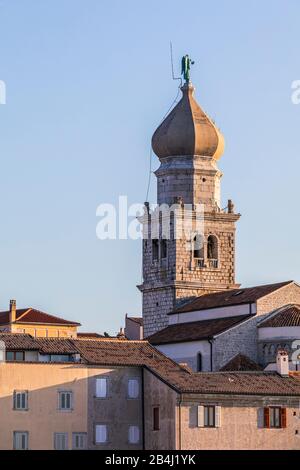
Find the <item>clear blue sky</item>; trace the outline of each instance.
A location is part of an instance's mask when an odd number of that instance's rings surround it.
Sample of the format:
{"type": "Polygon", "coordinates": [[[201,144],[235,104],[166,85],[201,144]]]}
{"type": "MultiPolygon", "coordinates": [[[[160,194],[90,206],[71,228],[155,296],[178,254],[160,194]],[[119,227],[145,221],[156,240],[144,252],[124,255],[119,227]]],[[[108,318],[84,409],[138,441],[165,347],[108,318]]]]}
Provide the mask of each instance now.
{"type": "MultiPolygon", "coordinates": [[[[231,197],[242,214],[237,233],[237,280],[246,286],[289,279],[300,280],[299,232],[300,106],[291,104],[291,82],[300,78],[299,0],[270,0],[242,2],[237,0],[183,1],[49,0],[0,0],[0,78],[7,84],[7,105],[0,105],[0,203],[1,219],[0,242],[0,309],[6,309],[10,298],[16,298],[19,306],[32,306],[82,322],[85,330],[116,332],[122,324],[125,312],[141,314],[141,297],[135,286],[141,281],[141,249],[139,241],[99,241],[96,237],[96,207],[103,202],[116,202],[120,194],[128,195],[129,202],[144,202],[148,175],[149,143],[154,130],[176,95],[177,85],[170,77],[169,41],[173,41],[175,64],[186,51],[196,61],[192,74],[198,101],[221,128],[226,138],[226,151],[219,164],[224,174],[222,185],[223,201],[231,197]]],[[[155,182],[152,178],[151,200],[155,202],[155,182]]],[[[154,157],[153,168],[158,166],[154,157]]]]}

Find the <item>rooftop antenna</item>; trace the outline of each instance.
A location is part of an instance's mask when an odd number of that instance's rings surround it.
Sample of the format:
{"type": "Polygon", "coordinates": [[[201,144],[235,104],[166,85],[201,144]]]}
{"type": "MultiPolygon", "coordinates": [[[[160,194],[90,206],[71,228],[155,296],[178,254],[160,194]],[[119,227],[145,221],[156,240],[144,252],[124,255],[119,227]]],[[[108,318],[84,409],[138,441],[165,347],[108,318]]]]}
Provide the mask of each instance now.
{"type": "Polygon", "coordinates": [[[172,42],[170,42],[170,54],[171,62],[172,78],[174,80],[180,80],[180,86],[182,86],[182,78],[180,77],[176,77],[174,73],[174,69],[173,56],[173,49],[172,42]]]}

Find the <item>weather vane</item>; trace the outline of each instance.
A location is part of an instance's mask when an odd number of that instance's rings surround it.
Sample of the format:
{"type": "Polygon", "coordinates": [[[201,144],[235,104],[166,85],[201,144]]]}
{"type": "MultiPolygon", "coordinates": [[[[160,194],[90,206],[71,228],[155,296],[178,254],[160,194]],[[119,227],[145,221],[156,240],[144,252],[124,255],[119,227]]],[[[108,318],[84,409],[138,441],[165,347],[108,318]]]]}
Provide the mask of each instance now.
{"type": "Polygon", "coordinates": [[[181,68],[181,73],[183,76],[187,84],[188,83],[190,82],[190,69],[192,64],[193,66],[194,62],[189,57],[189,55],[186,55],[182,57],[181,68]]]}

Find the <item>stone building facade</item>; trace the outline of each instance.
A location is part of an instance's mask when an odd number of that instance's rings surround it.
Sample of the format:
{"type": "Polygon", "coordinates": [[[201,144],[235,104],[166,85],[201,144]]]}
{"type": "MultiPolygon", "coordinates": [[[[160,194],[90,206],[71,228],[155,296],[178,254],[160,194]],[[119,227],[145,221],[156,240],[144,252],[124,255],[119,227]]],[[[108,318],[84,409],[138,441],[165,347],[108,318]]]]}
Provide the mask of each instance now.
{"type": "Polygon", "coordinates": [[[167,314],[182,302],[203,294],[236,287],[235,278],[235,224],[241,215],[235,213],[233,203],[229,201],[226,209],[222,209],[220,191],[222,174],[216,164],[223,151],[224,145],[223,137],[215,125],[203,111],[193,97],[194,87],[188,82],[181,88],[183,97],[155,132],[152,139],[152,147],[160,161],[160,166],[155,173],[157,180],[157,208],[152,211],[146,205],[144,216],[141,220],[144,229],[143,252],[143,283],[139,287],[143,295],[143,309],[144,333],[146,337],[168,325],[167,314]],[[168,215],[163,211],[167,208],[171,209],[168,215]]]}

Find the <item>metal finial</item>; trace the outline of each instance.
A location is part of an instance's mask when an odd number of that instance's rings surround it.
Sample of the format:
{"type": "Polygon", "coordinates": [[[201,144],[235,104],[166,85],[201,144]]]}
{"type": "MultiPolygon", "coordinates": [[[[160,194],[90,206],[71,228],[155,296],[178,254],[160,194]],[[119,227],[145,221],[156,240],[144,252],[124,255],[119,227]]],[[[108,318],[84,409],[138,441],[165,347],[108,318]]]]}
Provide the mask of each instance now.
{"type": "Polygon", "coordinates": [[[182,60],[181,65],[182,63],[181,70],[181,74],[182,74],[184,78],[186,83],[189,83],[190,81],[190,69],[192,64],[193,66],[194,62],[189,57],[189,55],[186,55],[182,57],[182,60]]]}

